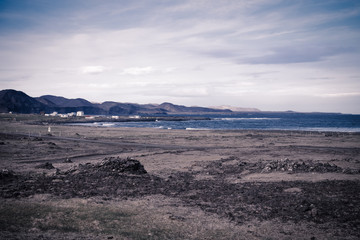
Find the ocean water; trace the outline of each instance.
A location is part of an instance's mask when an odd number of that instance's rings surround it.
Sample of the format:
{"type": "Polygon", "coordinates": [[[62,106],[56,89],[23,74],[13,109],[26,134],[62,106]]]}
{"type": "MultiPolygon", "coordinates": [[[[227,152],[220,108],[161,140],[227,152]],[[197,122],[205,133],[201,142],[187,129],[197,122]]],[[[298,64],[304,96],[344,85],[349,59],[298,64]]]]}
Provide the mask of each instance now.
{"type": "Polygon", "coordinates": [[[319,114],[313,113],[309,114],[299,113],[244,113],[242,114],[220,115],[205,115],[211,119],[209,120],[170,121],[142,122],[122,122],[92,123],[80,124],[83,125],[98,127],[132,127],[149,128],[172,129],[199,130],[249,130],[253,129],[264,130],[288,130],[311,131],[351,132],[360,132],[360,115],[342,114],[319,114]]]}

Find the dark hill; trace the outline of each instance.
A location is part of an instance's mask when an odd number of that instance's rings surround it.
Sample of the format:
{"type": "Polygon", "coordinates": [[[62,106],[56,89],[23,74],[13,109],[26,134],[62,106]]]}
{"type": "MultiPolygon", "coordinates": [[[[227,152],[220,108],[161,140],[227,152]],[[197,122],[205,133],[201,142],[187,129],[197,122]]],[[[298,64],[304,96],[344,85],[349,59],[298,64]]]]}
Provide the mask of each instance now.
{"type": "Polygon", "coordinates": [[[81,107],[88,106],[86,107],[93,106],[93,104],[88,101],[84,99],[79,98],[73,99],[68,99],[60,96],[46,95],[45,95],[35,99],[42,102],[42,103],[47,104],[50,106],[65,107],[81,107]]]}
{"type": "Polygon", "coordinates": [[[5,112],[28,113],[41,113],[39,112],[44,111],[48,110],[48,108],[45,104],[41,103],[35,99],[20,91],[12,90],[3,90],[1,91],[0,92],[0,112],[5,112]]]}
{"type": "Polygon", "coordinates": [[[232,111],[227,109],[223,110],[221,109],[217,109],[201,107],[188,107],[181,105],[175,105],[171,103],[166,102],[161,104],[160,103],[159,107],[165,110],[169,113],[212,113],[231,113],[232,111]]]}
{"type": "Polygon", "coordinates": [[[232,110],[224,110],[200,107],[188,107],[181,105],[177,105],[170,103],[164,103],[159,105],[155,104],[146,104],[124,103],[112,102],[108,101],[100,104],[94,104],[82,98],[69,99],[59,96],[45,95],[37,98],[33,98],[20,91],[12,90],[2,90],[0,93],[0,112],[29,113],[39,113],[41,112],[50,113],[54,111],[61,113],[67,113],[79,111],[84,111],[85,114],[94,115],[132,115],[137,114],[150,115],[183,114],[221,113],[230,113],[232,110]]]}
{"type": "Polygon", "coordinates": [[[143,105],[131,103],[120,103],[107,101],[101,104],[97,104],[97,108],[98,107],[109,113],[107,114],[114,115],[120,115],[143,114],[150,114],[148,115],[157,114],[165,114],[168,112],[154,105],[146,104],[148,105],[143,105]]]}

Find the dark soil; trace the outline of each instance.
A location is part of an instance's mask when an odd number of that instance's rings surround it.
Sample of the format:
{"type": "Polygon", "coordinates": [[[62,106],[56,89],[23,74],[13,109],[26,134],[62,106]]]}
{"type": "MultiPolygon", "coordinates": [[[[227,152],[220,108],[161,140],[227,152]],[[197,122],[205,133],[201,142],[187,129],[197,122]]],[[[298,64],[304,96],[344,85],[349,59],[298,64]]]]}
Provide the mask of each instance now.
{"type": "Polygon", "coordinates": [[[0,196],[6,198],[25,197],[41,193],[50,193],[64,198],[100,196],[104,199],[119,198],[125,199],[135,197],[157,194],[178,198],[191,206],[197,206],[207,212],[215,213],[238,223],[243,223],[251,219],[266,220],[279,219],[296,222],[307,221],[318,223],[326,223],[348,231],[352,235],[360,237],[360,181],[333,181],[311,182],[296,181],[286,182],[252,182],[232,184],[227,181],[224,176],[239,174],[246,170],[252,172],[286,171],[291,172],[343,172],[341,168],[335,165],[325,164],[314,162],[293,162],[288,160],[273,162],[262,162],[254,163],[238,162],[234,164],[223,164],[233,159],[224,159],[205,166],[203,171],[194,171],[174,173],[165,179],[147,173],[143,166],[135,159],[106,158],[99,164],[84,164],[64,172],[57,171],[51,177],[43,174],[26,174],[20,175],[8,170],[3,170],[0,175],[0,196]],[[201,173],[215,176],[210,180],[196,180],[196,175],[201,173]]]}

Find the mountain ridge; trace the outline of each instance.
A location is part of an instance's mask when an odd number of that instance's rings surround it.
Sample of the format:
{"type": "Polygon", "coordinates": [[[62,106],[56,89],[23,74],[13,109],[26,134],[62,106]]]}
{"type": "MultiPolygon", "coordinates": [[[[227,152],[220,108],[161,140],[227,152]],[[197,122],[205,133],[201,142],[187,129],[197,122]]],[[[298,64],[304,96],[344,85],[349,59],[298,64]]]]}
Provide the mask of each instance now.
{"type": "Polygon", "coordinates": [[[238,107],[227,105],[222,105],[220,106],[210,106],[209,108],[217,109],[221,109],[223,110],[227,109],[232,111],[235,112],[260,112],[260,110],[256,108],[248,108],[238,107]]]}
{"type": "Polygon", "coordinates": [[[64,107],[77,107],[88,106],[92,106],[93,104],[86,100],[81,98],[72,99],[68,99],[60,96],[46,95],[45,95],[35,98],[37,100],[44,103],[45,104],[51,104],[55,106],[64,107]]]}
{"type": "Polygon", "coordinates": [[[149,115],[185,114],[224,113],[232,113],[233,111],[226,109],[217,109],[209,107],[189,107],[182,105],[178,105],[167,102],[160,104],[148,104],[126,103],[107,101],[100,103],[92,103],[86,99],[80,98],[69,99],[61,96],[45,95],[38,97],[32,97],[21,91],[10,89],[0,90],[0,112],[29,113],[50,113],[55,111],[59,113],[66,113],[80,111],[84,111],[85,114],[90,115],[134,115],[138,114],[149,115]]]}

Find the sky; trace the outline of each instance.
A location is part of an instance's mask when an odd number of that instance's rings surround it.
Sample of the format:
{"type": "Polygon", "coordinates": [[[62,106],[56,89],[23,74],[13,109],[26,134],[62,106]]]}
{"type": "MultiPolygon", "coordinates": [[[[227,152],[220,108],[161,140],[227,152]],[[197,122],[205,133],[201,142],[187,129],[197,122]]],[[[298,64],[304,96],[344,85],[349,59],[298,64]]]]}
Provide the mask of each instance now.
{"type": "Polygon", "coordinates": [[[169,102],[190,106],[210,106],[229,105],[239,107],[253,107],[265,111],[283,111],[360,113],[360,0],[161,0],[0,0],[0,89],[14,89],[22,91],[33,97],[49,94],[71,98],[84,98],[93,102],[111,101],[141,103],[156,103],[169,102]]]}

